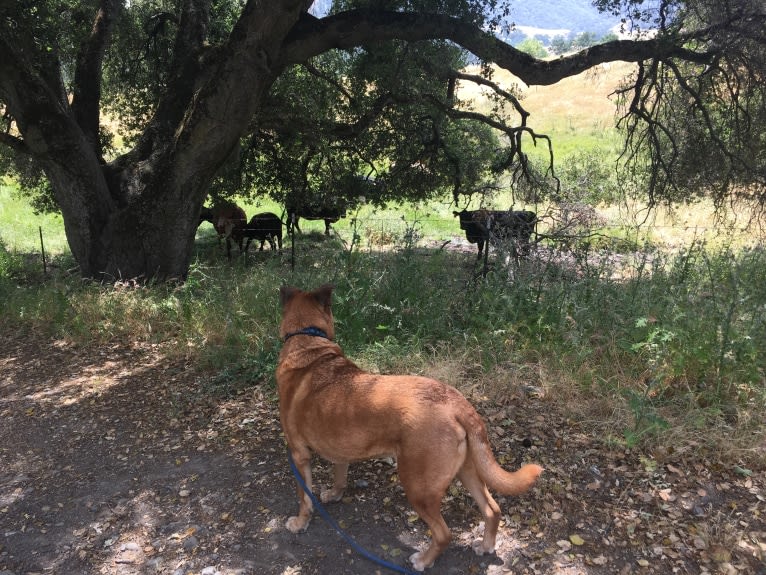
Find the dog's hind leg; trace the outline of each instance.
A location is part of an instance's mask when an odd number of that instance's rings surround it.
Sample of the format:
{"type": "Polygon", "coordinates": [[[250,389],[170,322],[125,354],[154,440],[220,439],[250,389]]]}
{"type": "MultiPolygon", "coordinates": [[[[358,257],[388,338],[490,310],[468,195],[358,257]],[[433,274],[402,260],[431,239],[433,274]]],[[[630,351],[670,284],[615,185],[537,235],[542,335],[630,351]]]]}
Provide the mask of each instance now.
{"type": "Polygon", "coordinates": [[[471,544],[476,554],[481,555],[494,552],[497,532],[501,516],[501,510],[489,492],[484,482],[480,477],[470,457],[467,457],[462,467],[458,473],[458,477],[463,485],[469,492],[477,504],[485,522],[485,526],[483,540],[478,540],[471,544]]]}
{"type": "Polygon", "coordinates": [[[347,486],[347,476],[349,464],[347,463],[335,463],[333,467],[333,477],[334,479],[332,488],[322,491],[321,496],[321,501],[324,503],[336,502],[341,499],[347,486]]]}
{"type": "MultiPolygon", "coordinates": [[[[286,523],[286,528],[293,533],[301,532],[306,530],[311,519],[313,511],[313,505],[311,499],[297,480],[297,492],[300,504],[298,515],[290,517],[286,523]]],[[[291,453],[295,466],[298,470],[308,490],[312,491],[311,458],[311,452],[306,448],[300,449],[291,449],[291,453]]]]}
{"type": "Polygon", "coordinates": [[[442,445],[442,449],[433,449],[434,442],[425,442],[431,449],[420,446],[415,449],[403,449],[398,459],[398,468],[401,484],[409,501],[414,509],[431,530],[432,538],[430,545],[426,550],[415,553],[409,559],[416,570],[421,571],[432,565],[437,557],[448,547],[451,540],[451,533],[441,513],[441,502],[446,491],[465,458],[466,446],[464,440],[456,449],[446,440],[442,445]]]}
{"type": "Polygon", "coordinates": [[[451,540],[451,533],[441,513],[441,500],[446,489],[437,493],[431,488],[419,489],[414,493],[405,487],[405,491],[410,502],[415,511],[431,530],[432,538],[430,545],[425,551],[420,551],[409,557],[414,569],[421,571],[433,565],[436,558],[448,547],[451,540]]]}

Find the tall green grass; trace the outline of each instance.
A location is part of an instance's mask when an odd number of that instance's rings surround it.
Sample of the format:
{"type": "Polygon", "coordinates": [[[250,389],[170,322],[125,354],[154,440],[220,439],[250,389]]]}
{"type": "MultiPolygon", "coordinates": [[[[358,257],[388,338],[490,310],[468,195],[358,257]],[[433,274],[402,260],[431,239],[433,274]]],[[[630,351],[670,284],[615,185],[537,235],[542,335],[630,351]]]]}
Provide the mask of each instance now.
{"type": "Polygon", "coordinates": [[[17,186],[0,182],[0,239],[7,249],[18,252],[40,254],[43,246],[48,255],[54,257],[68,252],[69,250],[63,230],[63,221],[60,215],[48,214],[37,214],[33,213],[27,201],[19,196],[17,186]],[[42,247],[40,236],[41,229],[43,238],[42,247]]]}
{"type": "Polygon", "coordinates": [[[602,251],[561,252],[543,248],[519,267],[503,265],[498,257],[485,276],[471,254],[422,247],[414,234],[405,234],[385,249],[347,243],[315,233],[304,235],[296,246],[295,267],[291,267],[289,248],[280,255],[265,251],[228,263],[213,237],[203,237],[185,285],[97,285],[61,273],[36,282],[27,281],[24,260],[6,248],[0,249],[0,290],[4,303],[0,316],[6,328],[34,330],[93,346],[110,340],[160,342],[168,354],[183,354],[211,373],[205,393],[227,396],[256,384],[271,385],[278,352],[278,287],[285,283],[307,288],[334,283],[337,338],[348,354],[369,370],[384,371],[435,372],[457,385],[469,388],[481,383],[483,393],[502,398],[529,384],[611,441],[633,447],[667,442],[699,444],[701,436],[739,461],[762,461],[756,445],[763,440],[766,406],[766,281],[766,253],[763,248],[724,248],[695,243],[673,254],[649,248],[618,260],[602,251]]]}

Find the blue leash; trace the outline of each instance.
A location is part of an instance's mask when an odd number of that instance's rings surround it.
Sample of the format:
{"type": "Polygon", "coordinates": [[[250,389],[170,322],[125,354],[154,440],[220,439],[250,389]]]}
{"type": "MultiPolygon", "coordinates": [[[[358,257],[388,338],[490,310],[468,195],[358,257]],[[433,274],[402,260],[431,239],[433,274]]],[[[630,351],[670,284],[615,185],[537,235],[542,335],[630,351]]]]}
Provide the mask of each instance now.
{"type": "Polygon", "coordinates": [[[404,567],[389,562],[375,555],[361,546],[344,531],[340,527],[336,521],[332,518],[306,484],[295,464],[291,454],[288,449],[288,458],[290,466],[295,477],[301,487],[311,500],[315,508],[326,522],[360,555],[373,562],[387,569],[406,575],[421,575],[421,572],[410,571],[404,567]]]}

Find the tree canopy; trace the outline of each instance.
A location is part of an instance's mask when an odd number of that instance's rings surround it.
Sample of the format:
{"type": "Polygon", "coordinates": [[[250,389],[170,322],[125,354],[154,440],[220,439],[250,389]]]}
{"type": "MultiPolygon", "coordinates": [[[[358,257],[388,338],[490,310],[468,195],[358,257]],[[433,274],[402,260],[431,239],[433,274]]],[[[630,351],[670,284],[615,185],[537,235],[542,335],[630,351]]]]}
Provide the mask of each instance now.
{"type": "Polygon", "coordinates": [[[315,194],[322,189],[353,199],[361,194],[380,204],[394,198],[417,199],[451,191],[457,198],[508,170],[520,177],[527,172],[525,146],[544,139],[514,93],[493,82],[490,63],[507,69],[528,85],[548,85],[607,61],[636,62],[638,71],[620,90],[626,141],[623,156],[625,171],[642,180],[651,202],[708,195],[720,203],[740,198],[764,207],[766,179],[764,73],[766,8],[760,0],[663,0],[649,5],[639,0],[595,0],[594,5],[622,16],[626,35],[550,61],[536,58],[500,40],[496,32],[513,20],[513,5],[503,1],[455,0],[336,0],[327,16],[311,16],[309,0],[242,1],[238,0],[0,0],[0,103],[4,118],[2,164],[63,215],[68,241],[83,276],[103,279],[144,276],[163,279],[186,276],[200,209],[209,192],[253,191],[283,200],[315,194]],[[481,114],[455,96],[459,82],[476,82],[494,96],[494,109],[481,114]],[[466,73],[467,62],[481,62],[481,73],[466,73]],[[380,185],[359,186],[361,179],[380,185]]]}

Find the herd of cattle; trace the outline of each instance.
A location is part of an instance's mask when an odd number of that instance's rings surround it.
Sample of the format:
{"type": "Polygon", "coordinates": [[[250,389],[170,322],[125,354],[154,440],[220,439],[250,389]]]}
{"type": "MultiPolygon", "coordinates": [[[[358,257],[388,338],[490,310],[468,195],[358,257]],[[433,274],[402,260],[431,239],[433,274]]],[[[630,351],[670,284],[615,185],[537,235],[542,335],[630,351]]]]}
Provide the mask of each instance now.
{"type": "MultiPolygon", "coordinates": [[[[465,210],[452,212],[459,220],[461,229],[465,232],[467,240],[478,247],[478,258],[481,258],[485,246],[491,243],[512,242],[520,257],[528,252],[530,239],[535,230],[537,219],[536,213],[531,211],[499,210],[489,210],[485,209],[471,210],[465,210]]],[[[203,207],[200,214],[199,224],[205,221],[212,223],[219,237],[226,240],[227,256],[231,259],[231,244],[236,242],[241,253],[247,253],[251,240],[260,240],[260,251],[264,250],[264,243],[268,242],[272,250],[282,249],[282,220],[276,214],[269,212],[258,213],[248,221],[243,209],[233,203],[225,203],[211,208],[203,207]]],[[[292,234],[294,229],[300,231],[298,224],[300,218],[312,220],[325,220],[325,234],[330,235],[331,224],[346,216],[345,208],[303,208],[287,207],[287,234],[292,234]]]]}

